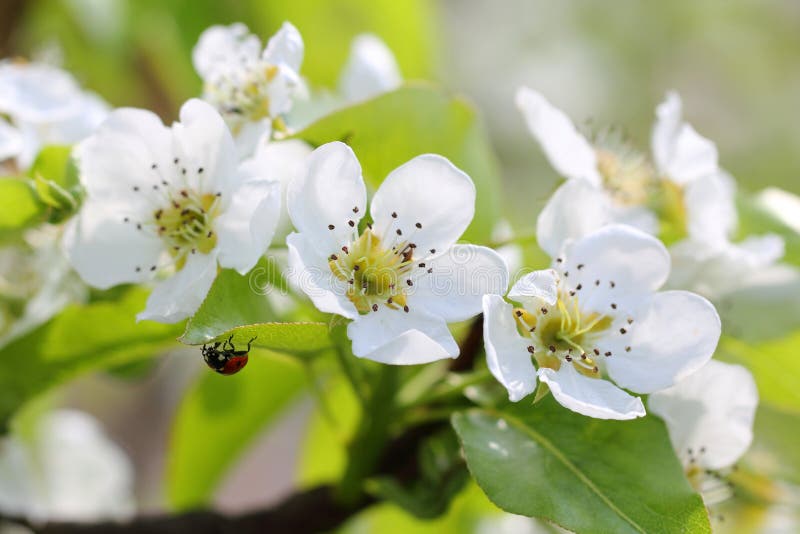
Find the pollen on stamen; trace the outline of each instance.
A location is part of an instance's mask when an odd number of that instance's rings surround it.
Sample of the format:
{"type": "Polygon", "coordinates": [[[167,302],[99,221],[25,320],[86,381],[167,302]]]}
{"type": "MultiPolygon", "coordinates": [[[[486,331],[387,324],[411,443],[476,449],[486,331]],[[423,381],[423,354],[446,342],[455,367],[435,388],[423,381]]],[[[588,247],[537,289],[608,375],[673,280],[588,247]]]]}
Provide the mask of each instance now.
{"type": "Polygon", "coordinates": [[[343,246],[341,249],[345,254],[349,254],[349,250],[347,246],[343,246]]]}
{"type": "Polygon", "coordinates": [[[617,309],[617,304],[615,303],[611,303],[610,307],[615,310],[617,309]]]}
{"type": "Polygon", "coordinates": [[[600,351],[596,348],[594,348],[593,351],[596,356],[599,356],[600,355],[600,351]]]}
{"type": "Polygon", "coordinates": [[[565,360],[568,362],[572,362],[573,360],[572,356],[568,354],[565,356],[565,360]]]}
{"type": "Polygon", "coordinates": [[[608,357],[612,356],[612,352],[610,351],[608,351],[603,354],[607,357],[608,357]]]}
{"type": "Polygon", "coordinates": [[[398,216],[396,212],[392,212],[391,217],[393,218],[397,218],[398,216]]]}
{"type": "Polygon", "coordinates": [[[408,313],[410,309],[409,310],[409,306],[405,305],[403,308],[404,312],[408,313]]]}
{"type": "Polygon", "coordinates": [[[348,223],[348,224],[350,227],[354,227],[355,226],[355,222],[353,220],[349,220],[348,223]]]}
{"type": "Polygon", "coordinates": [[[408,286],[413,286],[413,281],[410,279],[409,279],[406,281],[408,286]]]}
{"type": "Polygon", "coordinates": [[[615,288],[616,286],[616,285],[614,281],[610,281],[610,283],[609,283],[611,288],[615,288]]]}
{"type": "Polygon", "coordinates": [[[622,335],[623,333],[623,335],[627,333],[627,330],[624,328],[620,328],[620,330],[619,330],[622,335]]]}
{"type": "Polygon", "coordinates": [[[418,267],[419,266],[421,268],[425,268],[426,264],[423,262],[424,263],[419,263],[418,267]]]}
{"type": "Polygon", "coordinates": [[[548,309],[545,307],[543,307],[540,309],[541,313],[546,315],[548,313],[548,309]]]}
{"type": "Polygon", "coordinates": [[[625,349],[626,352],[630,352],[631,351],[631,347],[630,346],[626,346],[625,349]]]}
{"type": "Polygon", "coordinates": [[[536,351],[535,350],[534,346],[530,345],[527,348],[528,352],[532,354],[536,351]]]}
{"type": "Polygon", "coordinates": [[[584,264],[578,264],[577,267],[578,270],[581,270],[584,266],[584,264]]]}
{"type": "Polygon", "coordinates": [[[372,306],[372,310],[375,312],[379,311],[378,310],[378,306],[377,304],[373,304],[372,306]]]}
{"type": "Polygon", "coordinates": [[[520,310],[516,310],[516,312],[515,313],[517,317],[521,317],[523,314],[524,313],[520,310]]]}
{"type": "Polygon", "coordinates": [[[358,206],[356,206],[352,209],[353,213],[358,213],[359,211],[359,210],[358,206]]]}
{"type": "Polygon", "coordinates": [[[582,284],[578,284],[576,287],[576,290],[580,291],[582,288],[582,284]]]}
{"type": "Polygon", "coordinates": [[[396,232],[397,235],[400,236],[402,235],[402,233],[401,229],[397,229],[396,232]]]}
{"type": "Polygon", "coordinates": [[[550,352],[551,352],[555,353],[556,351],[556,347],[554,345],[550,345],[549,348],[550,352]]]}
{"type": "Polygon", "coordinates": [[[418,221],[415,225],[415,226],[417,229],[421,229],[422,227],[421,223],[419,222],[418,221]]]}
{"type": "Polygon", "coordinates": [[[358,265],[354,265],[353,268],[354,271],[358,271],[360,270],[360,266],[358,265]]]}
{"type": "Polygon", "coordinates": [[[435,254],[436,253],[436,249],[432,249],[434,248],[430,249],[430,252],[431,254],[435,254]]]}
{"type": "Polygon", "coordinates": [[[332,224],[329,224],[328,227],[329,230],[334,230],[335,228],[336,227],[332,224]]]}
{"type": "Polygon", "coordinates": [[[202,174],[204,172],[204,168],[203,167],[199,167],[197,170],[198,174],[202,174]]]}

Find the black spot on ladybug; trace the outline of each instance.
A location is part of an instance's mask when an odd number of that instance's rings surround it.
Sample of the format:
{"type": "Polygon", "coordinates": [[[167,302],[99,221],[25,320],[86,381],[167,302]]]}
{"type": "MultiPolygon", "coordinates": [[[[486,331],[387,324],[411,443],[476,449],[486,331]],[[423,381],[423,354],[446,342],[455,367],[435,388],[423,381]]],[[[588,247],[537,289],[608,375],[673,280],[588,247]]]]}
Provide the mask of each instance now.
{"type": "Polygon", "coordinates": [[[257,338],[255,337],[248,341],[246,350],[237,350],[232,342],[233,334],[224,342],[216,342],[211,346],[204,344],[201,350],[205,363],[212,369],[218,373],[225,375],[232,375],[244,368],[247,363],[252,342],[257,338]]]}

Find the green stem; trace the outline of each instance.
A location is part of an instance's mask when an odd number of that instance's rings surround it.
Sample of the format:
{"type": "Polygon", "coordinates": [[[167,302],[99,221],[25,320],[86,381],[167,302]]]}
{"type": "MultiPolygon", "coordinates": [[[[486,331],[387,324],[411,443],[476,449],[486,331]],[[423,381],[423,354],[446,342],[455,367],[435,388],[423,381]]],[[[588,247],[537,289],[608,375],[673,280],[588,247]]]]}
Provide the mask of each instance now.
{"type": "Polygon", "coordinates": [[[384,365],[379,368],[369,399],[365,404],[359,426],[348,449],[348,463],[337,490],[337,498],[344,504],[350,506],[356,505],[363,496],[363,486],[365,479],[375,471],[384,447],[389,438],[389,425],[393,418],[395,408],[394,401],[398,386],[398,368],[390,365],[384,365]]]}
{"type": "Polygon", "coordinates": [[[491,372],[487,369],[483,369],[466,375],[460,374],[452,374],[447,377],[445,386],[440,387],[420,396],[413,400],[402,405],[400,409],[408,409],[436,402],[445,401],[459,395],[466,389],[471,386],[482,383],[492,378],[491,372]]]}
{"type": "Polygon", "coordinates": [[[367,401],[363,385],[363,375],[359,373],[354,365],[355,358],[351,353],[349,349],[349,341],[341,332],[339,335],[334,334],[335,346],[335,352],[341,368],[343,372],[350,384],[362,408],[366,405],[367,401]]]}

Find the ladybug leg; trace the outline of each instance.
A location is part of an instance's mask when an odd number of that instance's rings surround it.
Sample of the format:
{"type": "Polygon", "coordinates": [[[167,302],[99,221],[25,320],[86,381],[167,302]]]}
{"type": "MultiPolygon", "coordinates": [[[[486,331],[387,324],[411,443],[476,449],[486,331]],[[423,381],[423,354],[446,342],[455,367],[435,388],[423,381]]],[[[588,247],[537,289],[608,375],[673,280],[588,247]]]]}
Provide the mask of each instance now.
{"type": "Polygon", "coordinates": [[[229,350],[234,351],[235,349],[234,345],[232,343],[233,334],[225,342],[223,345],[223,349],[225,350],[229,350]],[[230,345],[230,349],[225,348],[227,347],[225,346],[230,345]]]}
{"type": "Polygon", "coordinates": [[[257,338],[257,336],[255,336],[248,341],[247,346],[247,352],[249,352],[250,351],[252,342],[256,340],[257,338]]]}

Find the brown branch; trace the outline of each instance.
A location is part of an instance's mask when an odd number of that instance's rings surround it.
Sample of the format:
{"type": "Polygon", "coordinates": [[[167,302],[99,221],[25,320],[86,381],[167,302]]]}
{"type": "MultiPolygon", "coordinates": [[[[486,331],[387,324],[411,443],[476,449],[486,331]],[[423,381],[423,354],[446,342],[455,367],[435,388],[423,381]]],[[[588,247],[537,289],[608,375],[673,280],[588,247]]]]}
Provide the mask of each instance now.
{"type": "Polygon", "coordinates": [[[0,0],[0,31],[0,58],[12,56],[16,52],[14,44],[15,31],[19,28],[20,23],[23,19],[26,10],[32,2],[31,0],[0,0]]]}
{"type": "Polygon", "coordinates": [[[237,515],[227,515],[211,511],[198,511],[166,516],[143,516],[126,523],[102,522],[90,524],[72,523],[51,523],[43,525],[32,524],[25,520],[17,518],[2,518],[5,520],[25,525],[38,534],[176,534],[188,532],[192,534],[253,534],[267,532],[311,533],[329,531],[336,528],[359,511],[372,503],[366,499],[353,507],[343,507],[334,497],[333,487],[321,486],[294,494],[273,508],[237,515]]]}
{"type": "Polygon", "coordinates": [[[483,334],[483,316],[481,313],[473,320],[467,333],[460,346],[460,356],[451,362],[450,366],[450,370],[454,372],[467,372],[474,368],[476,358],[482,348],[483,334]]]}

